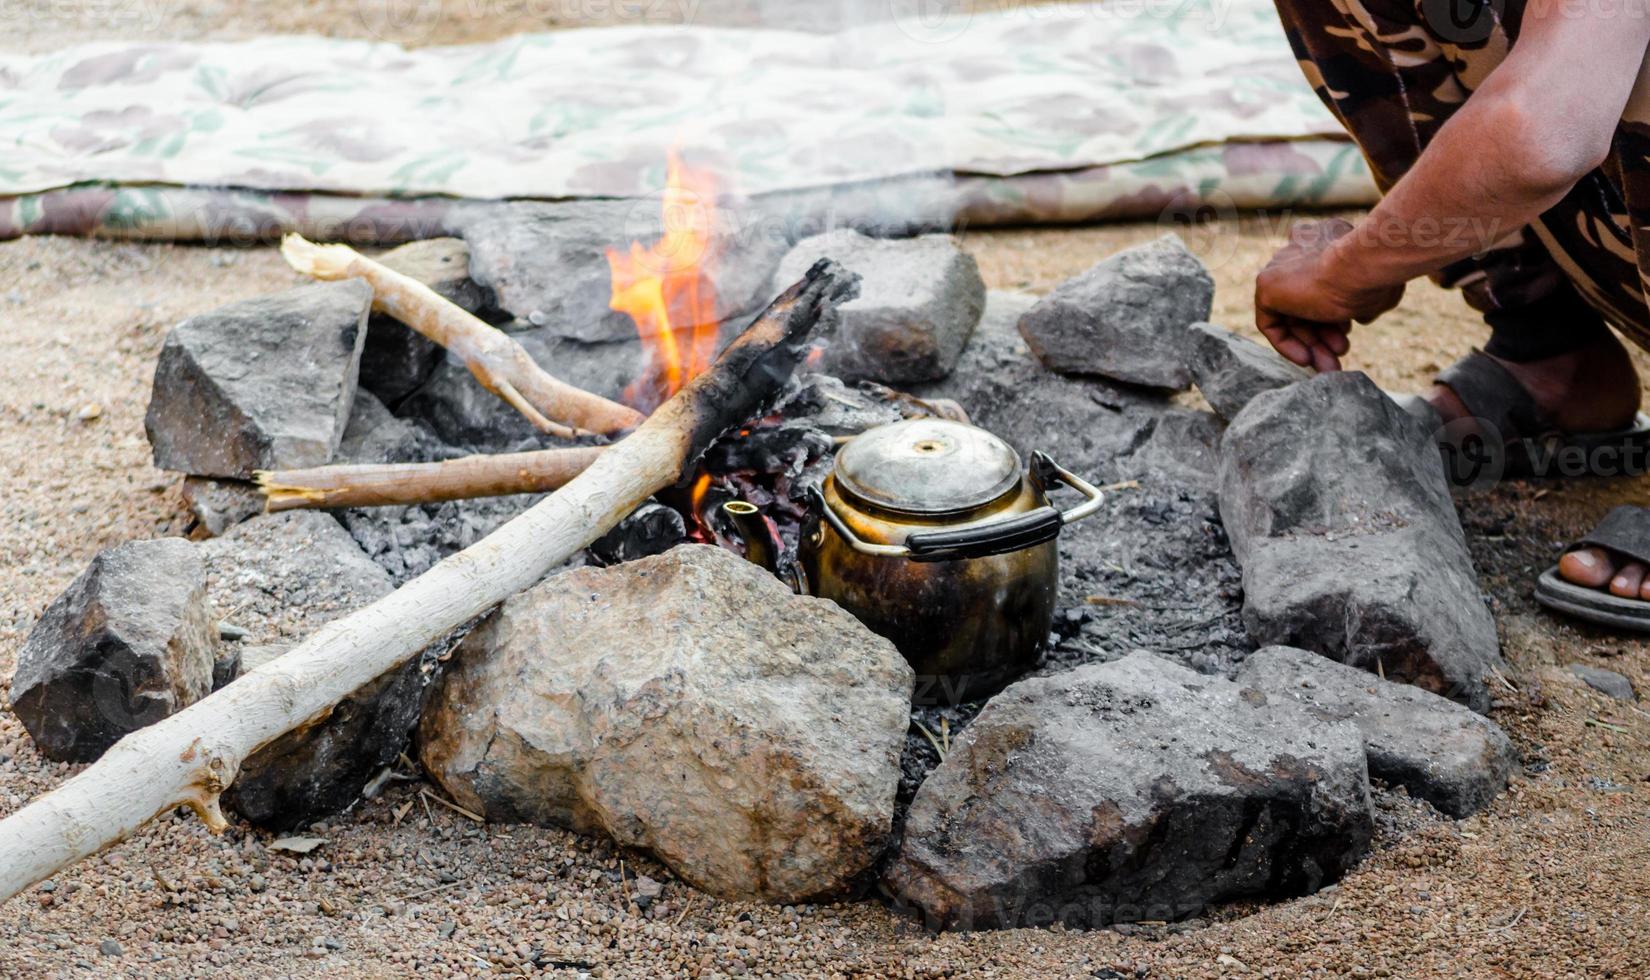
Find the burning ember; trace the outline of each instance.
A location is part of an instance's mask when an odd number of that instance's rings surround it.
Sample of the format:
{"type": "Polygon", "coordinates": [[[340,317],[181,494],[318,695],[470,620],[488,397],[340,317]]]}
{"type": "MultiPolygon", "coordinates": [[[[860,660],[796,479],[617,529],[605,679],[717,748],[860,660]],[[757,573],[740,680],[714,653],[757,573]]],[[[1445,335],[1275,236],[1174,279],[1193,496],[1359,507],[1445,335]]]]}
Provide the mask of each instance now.
{"type": "Polygon", "coordinates": [[[714,258],[712,240],[715,218],[715,180],[710,174],[686,167],[674,152],[669,155],[666,185],[661,202],[662,236],[649,246],[632,240],[627,253],[608,248],[612,288],[610,308],[630,315],[648,352],[648,369],[625,390],[624,400],[645,413],[655,407],[712,364],[718,345],[717,297],[709,272],[714,258]]]}

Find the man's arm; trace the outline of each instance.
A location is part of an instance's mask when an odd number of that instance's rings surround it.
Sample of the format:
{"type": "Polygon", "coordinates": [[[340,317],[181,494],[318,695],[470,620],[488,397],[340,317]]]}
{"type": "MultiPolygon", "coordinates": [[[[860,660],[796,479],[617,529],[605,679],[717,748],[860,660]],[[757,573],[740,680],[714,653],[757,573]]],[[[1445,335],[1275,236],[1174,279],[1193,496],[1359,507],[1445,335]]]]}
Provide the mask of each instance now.
{"type": "Polygon", "coordinates": [[[1633,4],[1578,4],[1562,0],[1529,0],[1517,45],[1445,124],[1411,169],[1357,226],[1316,226],[1316,237],[1297,236],[1256,279],[1257,324],[1280,353],[1299,364],[1334,371],[1347,348],[1346,332],[1352,321],[1367,322],[1398,303],[1405,282],[1480,251],[1535,219],[1604,159],[1650,48],[1650,10],[1633,4]],[[1448,234],[1451,228],[1476,230],[1476,234],[1448,234]]]}

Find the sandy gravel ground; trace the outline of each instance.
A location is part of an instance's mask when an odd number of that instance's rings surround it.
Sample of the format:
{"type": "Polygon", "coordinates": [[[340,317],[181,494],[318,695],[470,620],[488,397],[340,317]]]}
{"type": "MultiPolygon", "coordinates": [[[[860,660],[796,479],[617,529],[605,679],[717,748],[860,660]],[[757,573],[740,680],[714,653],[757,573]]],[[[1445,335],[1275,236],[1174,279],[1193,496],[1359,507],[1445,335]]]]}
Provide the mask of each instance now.
{"type": "MultiPolygon", "coordinates": [[[[1456,823],[1388,795],[1377,851],[1340,884],[1310,898],[1267,906],[1221,909],[1196,922],[1087,931],[1035,930],[934,937],[882,902],[787,908],[716,902],[691,890],[649,860],[558,831],[476,825],[420,797],[413,783],[315,829],[328,843],[305,858],[269,851],[269,837],[239,827],[213,838],[192,817],[165,818],[129,841],[0,906],[0,976],[398,976],[407,975],[999,977],[1432,976],[1578,977],[1650,975],[1650,717],[1569,681],[1558,667],[1576,660],[1617,670],[1650,692],[1650,646],[1541,616],[1529,596],[1531,580],[1560,544],[1618,502],[1644,500],[1643,483],[1618,483],[1514,484],[1462,501],[1463,515],[1514,673],[1495,713],[1526,756],[1526,774],[1485,814],[1456,823]],[[666,883],[662,896],[644,911],[634,901],[639,873],[666,883]]],[[[8,345],[0,403],[0,678],[9,678],[17,650],[39,613],[100,548],[133,538],[179,533],[187,523],[173,478],[151,467],[141,425],[155,356],[167,328],[186,315],[296,282],[272,251],[40,239],[0,243],[0,335],[8,345]]],[[[1422,284],[1391,317],[1357,331],[1351,365],[1394,387],[1415,387],[1485,333],[1457,297],[1422,284]]],[[[991,286],[1042,291],[1109,252],[1160,233],[1147,224],[967,234],[991,286]]],[[[358,2],[287,5],[182,2],[168,7],[170,36],[234,36],[274,29],[359,34],[358,2]]],[[[1235,327],[1250,323],[1249,279],[1282,237],[1276,217],[1206,225],[1187,236],[1217,275],[1216,320],[1235,327]]],[[[76,771],[41,759],[15,718],[0,708],[0,815],[11,812],[76,771]]],[[[91,11],[60,4],[0,40],[7,47],[43,49],[87,36],[118,36],[91,11]]],[[[443,20],[426,39],[471,40],[546,26],[543,18],[501,1],[498,17],[443,20]]]]}

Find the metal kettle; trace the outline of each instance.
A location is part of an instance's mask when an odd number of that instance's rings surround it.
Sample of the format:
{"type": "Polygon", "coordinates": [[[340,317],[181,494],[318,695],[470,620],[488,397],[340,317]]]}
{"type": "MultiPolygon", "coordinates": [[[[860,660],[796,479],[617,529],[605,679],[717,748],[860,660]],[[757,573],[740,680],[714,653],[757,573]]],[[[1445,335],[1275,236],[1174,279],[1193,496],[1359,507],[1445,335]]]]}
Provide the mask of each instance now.
{"type": "Polygon", "coordinates": [[[1014,449],[994,434],[962,422],[924,418],[883,425],[856,436],[837,454],[832,471],[815,494],[798,546],[799,577],[806,592],[836,601],[877,633],[893,641],[918,674],[917,702],[954,703],[990,695],[1036,664],[1051,629],[1059,582],[1057,537],[1063,526],[1098,511],[1102,492],[1037,451],[1026,469],[1014,449]],[[1049,504],[1048,490],[1063,483],[1085,499],[1066,511],[1049,504]]]}

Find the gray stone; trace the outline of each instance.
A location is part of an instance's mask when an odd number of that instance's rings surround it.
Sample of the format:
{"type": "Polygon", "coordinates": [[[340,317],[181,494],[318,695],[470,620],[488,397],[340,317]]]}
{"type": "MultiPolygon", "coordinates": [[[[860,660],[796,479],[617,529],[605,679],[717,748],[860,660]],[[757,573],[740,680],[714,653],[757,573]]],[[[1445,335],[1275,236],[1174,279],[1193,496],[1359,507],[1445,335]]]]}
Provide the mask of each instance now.
{"type": "MultiPolygon", "coordinates": [[[[257,517],[200,546],[208,571],[208,589],[219,608],[234,609],[235,624],[250,632],[241,653],[243,674],[275,657],[322,625],[384,596],[394,588],[389,576],[360,550],[339,523],[322,512],[294,511],[257,517]]],[[[433,665],[416,656],[401,668],[384,675],[348,696],[323,720],[282,736],[247,759],[224,798],[251,823],[273,830],[287,830],[339,811],[356,801],[369,779],[406,749],[426,697],[433,665]]]]}
{"type": "MultiPolygon", "coordinates": [[[[369,321],[360,367],[360,387],[394,405],[425,381],[444,355],[437,344],[387,316],[375,315],[369,321]]],[[[469,277],[469,249],[461,239],[439,238],[407,243],[381,255],[378,261],[431,287],[434,292],[470,313],[487,315],[496,312],[492,292],[469,277]]]]}
{"type": "Polygon", "coordinates": [[[1119,252],[1059,285],[1023,316],[1018,327],[1035,354],[1050,369],[1064,373],[1098,375],[1129,383],[1178,389],[1189,386],[1192,342],[1189,326],[1207,320],[1212,304],[1215,282],[1200,262],[1172,232],[1154,241],[1119,252]]]}
{"type": "Polygon", "coordinates": [[[869,380],[896,385],[939,380],[950,374],[981,317],[985,301],[985,288],[975,261],[952,236],[936,234],[892,240],[870,238],[852,230],[843,229],[801,240],[781,260],[769,290],[775,294],[796,280],[819,258],[830,257],[862,277],[859,297],[841,307],[820,368],[848,381],[869,380]]]}
{"type": "Polygon", "coordinates": [[[213,663],[211,689],[215,692],[239,677],[246,668],[243,657],[244,651],[241,645],[237,643],[224,644],[213,663]]]}
{"type": "Polygon", "coordinates": [[[183,321],[169,333],[159,356],[145,425],[157,467],[205,476],[249,478],[254,470],[315,466],[329,462],[343,432],[356,388],[359,363],[372,291],[362,280],[309,284],[285,292],[240,302],[183,321]]]}
{"type": "MultiPolygon", "coordinates": [[[[649,245],[661,234],[659,199],[591,200],[547,203],[522,203],[467,210],[461,233],[470,249],[470,270],[476,282],[493,290],[499,306],[517,318],[538,324],[553,335],[588,342],[634,339],[637,327],[628,315],[610,309],[611,273],[606,250],[625,251],[633,240],[649,245]]],[[[788,243],[768,233],[757,211],[719,209],[708,270],[717,296],[719,318],[732,317],[764,305],[773,297],[766,291],[772,271],[788,243]],[[742,217],[752,220],[748,228],[739,224],[742,217]]]]}
{"type": "Polygon", "coordinates": [[[687,541],[687,527],[681,512],[650,499],[643,503],[606,533],[588,546],[587,553],[592,564],[603,566],[615,565],[663,553],[687,541]]]}
{"type": "Polygon", "coordinates": [[[434,461],[453,457],[459,454],[439,439],[428,425],[419,420],[395,417],[371,392],[358,392],[346,428],[335,455],[338,463],[377,464],[434,461]]]}
{"type": "Polygon", "coordinates": [[[1015,327],[1019,316],[1037,302],[1034,296],[1006,291],[990,291],[982,317],[953,374],[940,382],[909,386],[908,391],[924,398],[951,398],[961,405],[974,424],[986,428],[1010,443],[1023,457],[1035,450],[1047,451],[1059,462],[1083,475],[1121,475],[1119,460],[1141,445],[1157,417],[1169,406],[1165,399],[1091,378],[1068,377],[1050,372],[1035,359],[1015,327]]]}
{"type": "Polygon", "coordinates": [[[692,545],[609,569],[581,569],[558,576],[508,601],[461,644],[421,724],[424,769],[459,803],[494,820],[523,821],[609,835],[622,846],[648,849],[688,883],[720,897],[788,902],[841,895],[864,878],[889,841],[913,675],[894,647],[830,602],[793,595],[769,574],[721,549],[692,545]]]}
{"type": "Polygon", "coordinates": [[[444,351],[440,346],[388,316],[376,315],[369,319],[363,349],[359,378],[359,388],[395,405],[419,388],[434,372],[443,359],[444,351]]]}
{"type": "Polygon", "coordinates": [[[1637,700],[1633,686],[1628,678],[1617,672],[1580,663],[1571,663],[1567,669],[1590,687],[1615,699],[1632,702],[1637,700]]]}
{"type": "Polygon", "coordinates": [[[900,900],[916,905],[931,925],[949,928],[991,928],[1184,919],[1216,902],[1306,894],[1338,878],[1366,852],[1374,829],[1362,738],[1350,725],[1321,722],[1285,699],[1248,698],[1236,683],[1194,672],[1152,654],[1137,653],[1118,660],[1017,682],[990,701],[918,791],[908,815],[902,848],[884,878],[900,900]]]}
{"type": "Polygon", "coordinates": [[[1480,590],[1432,437],[1359,372],[1337,372],[1257,395],[1230,425],[1221,443],[1220,512],[1243,573],[1246,624],[1256,644],[1294,646],[1449,697],[1484,713],[1490,706],[1489,678],[1503,667],[1494,624],[1480,590]]]}
{"type": "Polygon", "coordinates": [[[59,762],[88,762],[97,759],[120,738],[172,714],[210,693],[218,632],[207,594],[205,569],[194,545],[178,537],[125,543],[101,552],[47,609],[20,649],[10,689],[11,707],[44,756],[59,762]]]}
{"type": "Polygon", "coordinates": [[[1364,735],[1370,776],[1405,787],[1411,796],[1426,800],[1443,813],[1458,819],[1482,809],[1504,790],[1510,777],[1520,766],[1519,755],[1499,725],[1457,704],[1412,686],[1391,682],[1334,662],[1317,654],[1289,647],[1267,647],[1246,658],[1236,682],[1268,697],[1289,698],[1320,720],[1353,723],[1364,735]]]}
{"type": "Polygon", "coordinates": [[[1190,369],[1193,381],[1218,416],[1229,421],[1257,394],[1311,378],[1311,373],[1283,358],[1271,349],[1221,327],[1199,322],[1190,328],[1192,336],[1190,369]]]}
{"type": "Polygon", "coordinates": [[[1135,445],[1121,462],[1127,476],[1144,478],[1167,477],[1179,485],[1213,491],[1216,481],[1221,433],[1221,422],[1211,413],[1176,407],[1165,407],[1161,413],[1148,420],[1135,445]]]}
{"type": "Polygon", "coordinates": [[[641,875],[636,878],[633,884],[636,897],[650,901],[656,899],[663,894],[664,885],[647,875],[641,875]]]}
{"type": "Polygon", "coordinates": [[[215,479],[208,477],[188,476],[182,483],[181,496],[197,522],[192,537],[215,537],[221,535],[231,527],[262,512],[266,498],[256,485],[248,481],[215,479]]]}

